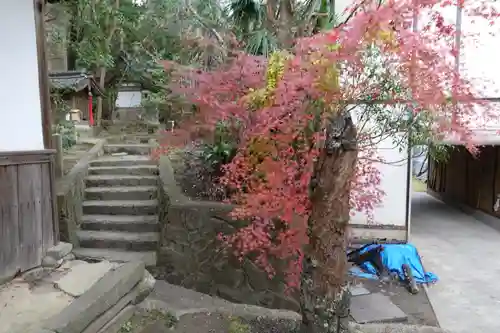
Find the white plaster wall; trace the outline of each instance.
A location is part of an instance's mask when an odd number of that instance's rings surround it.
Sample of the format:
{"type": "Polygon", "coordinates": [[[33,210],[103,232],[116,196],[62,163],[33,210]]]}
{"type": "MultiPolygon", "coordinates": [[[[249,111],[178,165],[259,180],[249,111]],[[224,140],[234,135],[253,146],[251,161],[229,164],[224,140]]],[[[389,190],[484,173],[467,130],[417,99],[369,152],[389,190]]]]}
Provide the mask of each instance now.
{"type": "MultiPolygon", "coordinates": [[[[402,152],[399,151],[399,147],[394,146],[392,140],[387,139],[379,143],[376,148],[380,158],[384,162],[377,162],[375,164],[380,173],[381,179],[380,187],[385,193],[382,199],[382,204],[374,210],[375,224],[404,227],[406,223],[406,206],[408,154],[404,146],[402,152]]],[[[368,224],[365,214],[356,213],[351,221],[355,224],[368,224]]]]}
{"type": "MultiPolygon", "coordinates": [[[[410,220],[406,226],[407,208],[407,190],[411,195],[411,180],[409,189],[407,188],[408,176],[407,163],[411,162],[404,146],[401,150],[393,145],[393,140],[389,138],[377,144],[377,150],[384,163],[376,163],[381,175],[381,187],[385,193],[381,205],[374,210],[375,221],[379,226],[374,228],[369,226],[366,216],[361,213],[355,213],[350,222],[367,228],[359,227],[353,229],[353,236],[363,238],[385,238],[405,240],[409,234],[410,220]],[[383,230],[380,226],[391,226],[406,227],[408,230],[383,230]]],[[[463,34],[460,51],[460,73],[473,81],[477,90],[482,92],[482,97],[500,97],[500,67],[496,60],[500,58],[500,49],[497,42],[500,37],[500,24],[490,25],[484,19],[471,17],[466,8],[462,16],[462,23],[461,30],[463,34]]],[[[500,103],[496,103],[499,117],[482,122],[475,120],[475,124],[477,135],[485,143],[500,143],[500,103]]],[[[457,7],[448,6],[444,9],[439,9],[448,23],[456,24],[457,7]]],[[[337,13],[341,19],[346,16],[342,11],[351,4],[352,0],[337,0],[337,13]]],[[[418,26],[422,27],[429,18],[425,12],[419,18],[418,26]]],[[[454,59],[450,57],[450,64],[454,64],[454,59]]],[[[496,3],[497,8],[500,12],[500,3],[496,3]]],[[[478,114],[482,114],[479,107],[478,114]]]]}
{"type": "Polygon", "coordinates": [[[0,89],[1,113],[2,119],[0,127],[0,151],[40,150],[44,148],[43,142],[41,108],[39,87],[35,24],[34,17],[34,6],[32,0],[18,0],[14,1],[0,0],[0,46],[0,72],[2,76],[0,83],[0,89]]]}
{"type": "MultiPolygon", "coordinates": [[[[379,206],[374,209],[374,223],[370,223],[364,213],[356,212],[352,217],[350,222],[352,226],[351,237],[366,239],[376,239],[384,238],[405,241],[409,232],[409,226],[406,225],[407,213],[407,198],[408,162],[409,164],[408,154],[405,146],[394,146],[394,138],[387,138],[377,143],[375,147],[381,162],[375,164],[380,173],[381,179],[380,187],[385,193],[379,206]]],[[[336,13],[340,20],[346,19],[347,15],[344,10],[352,5],[353,0],[336,0],[336,13]]],[[[362,120],[358,119],[355,110],[352,114],[354,122],[363,127],[369,129],[370,125],[362,120]]]]}
{"type": "MultiPolygon", "coordinates": [[[[460,74],[471,80],[474,86],[478,90],[480,97],[493,98],[500,98],[500,68],[499,64],[500,56],[500,48],[498,44],[500,36],[500,26],[497,18],[495,24],[490,24],[489,20],[473,16],[468,12],[471,6],[469,1],[463,10],[461,27],[462,33],[460,60],[460,74]]],[[[491,102],[488,107],[489,112],[493,112],[493,117],[474,120],[478,130],[478,137],[486,131],[489,132],[487,136],[482,139],[486,142],[489,140],[500,140],[500,136],[497,132],[500,128],[500,104],[491,102]]],[[[500,3],[489,2],[489,6],[494,7],[498,12],[500,9],[500,3]]],[[[478,106],[479,117],[484,110],[478,106]]],[[[472,2],[472,6],[477,7],[477,5],[472,2]]]]}
{"type": "MultiPolygon", "coordinates": [[[[411,161],[408,156],[407,145],[404,140],[396,135],[392,135],[381,140],[372,147],[376,150],[378,162],[373,163],[380,173],[381,183],[379,187],[384,193],[381,204],[376,207],[373,212],[374,217],[374,221],[368,221],[367,216],[363,213],[359,212],[355,212],[351,219],[351,223],[354,227],[352,232],[354,237],[371,239],[376,238],[382,238],[395,239],[403,241],[406,240],[409,229],[409,220],[407,226],[408,203],[407,192],[411,193],[411,182],[408,190],[408,165],[411,161]]],[[[359,130],[369,130],[372,126],[376,126],[374,122],[358,119],[355,111],[352,114],[354,122],[358,125],[359,130]]]]}
{"type": "MultiPolygon", "coordinates": [[[[457,27],[461,31],[460,41],[459,70],[461,76],[471,82],[478,97],[485,98],[500,98],[500,66],[497,65],[500,58],[500,49],[497,44],[500,37],[500,26],[497,21],[493,25],[487,20],[472,14],[471,9],[478,7],[482,2],[466,1],[464,7],[460,13],[461,21],[457,27]]],[[[470,127],[473,131],[473,142],[477,144],[500,144],[500,105],[499,101],[490,101],[488,105],[488,117],[484,117],[485,107],[477,103],[475,115],[469,118],[470,127]]],[[[457,13],[459,13],[457,6],[449,6],[442,8],[435,7],[444,17],[447,24],[457,24],[457,13]]],[[[453,137],[449,137],[444,140],[445,143],[458,144],[464,143],[453,137]]],[[[488,2],[489,7],[500,11],[500,3],[488,2]]],[[[419,26],[423,26],[428,17],[423,13],[419,20],[419,26]]]]}
{"type": "Polygon", "coordinates": [[[139,89],[138,91],[119,91],[118,94],[116,102],[116,107],[119,108],[137,107],[141,106],[142,97],[142,93],[139,89]]]}
{"type": "Polygon", "coordinates": [[[346,9],[351,6],[355,2],[352,0],[336,0],[335,5],[335,13],[339,20],[342,21],[347,17],[349,13],[345,12],[346,9]]]}
{"type": "MultiPolygon", "coordinates": [[[[497,18],[495,24],[490,24],[489,20],[474,16],[468,11],[472,8],[478,7],[469,1],[462,12],[462,21],[461,26],[462,34],[460,60],[460,70],[461,74],[473,80],[475,86],[483,97],[500,97],[500,66],[498,66],[498,61],[500,57],[500,50],[498,43],[500,36],[500,26],[497,18]]],[[[492,2],[488,5],[500,12],[500,3],[492,2]]],[[[500,124],[500,119],[497,123],[500,124]]]]}

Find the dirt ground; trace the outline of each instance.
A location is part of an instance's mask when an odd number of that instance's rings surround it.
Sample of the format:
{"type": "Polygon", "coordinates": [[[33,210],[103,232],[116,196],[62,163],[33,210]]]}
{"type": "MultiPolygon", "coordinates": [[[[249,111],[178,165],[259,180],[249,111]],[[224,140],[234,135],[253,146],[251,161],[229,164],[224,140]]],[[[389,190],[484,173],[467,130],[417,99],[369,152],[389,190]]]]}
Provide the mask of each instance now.
{"type": "Polygon", "coordinates": [[[62,266],[53,269],[49,268],[38,267],[25,273],[0,287],[0,333],[22,333],[37,329],[41,322],[57,314],[88,289],[107,272],[117,266],[108,262],[104,262],[92,264],[82,261],[74,260],[65,262],[62,266]]]}

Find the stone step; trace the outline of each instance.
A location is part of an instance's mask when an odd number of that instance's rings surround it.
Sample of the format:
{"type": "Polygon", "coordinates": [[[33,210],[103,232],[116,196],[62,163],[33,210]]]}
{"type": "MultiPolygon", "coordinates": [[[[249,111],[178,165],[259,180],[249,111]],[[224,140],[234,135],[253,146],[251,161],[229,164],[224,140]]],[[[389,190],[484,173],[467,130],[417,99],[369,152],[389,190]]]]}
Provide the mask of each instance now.
{"type": "Polygon", "coordinates": [[[88,151],[88,149],[72,149],[68,152],[71,154],[77,155],[81,155],[87,153],[88,151]]]}
{"type": "Polygon", "coordinates": [[[152,146],[148,144],[106,144],[104,147],[104,152],[108,154],[122,153],[126,153],[132,155],[149,155],[151,152],[152,146]]]}
{"type": "Polygon", "coordinates": [[[108,200],[106,201],[98,200],[83,201],[83,214],[86,215],[156,215],[158,210],[157,206],[158,204],[157,200],[108,200]]]}
{"type": "Polygon", "coordinates": [[[98,231],[88,230],[80,230],[76,233],[82,248],[105,249],[119,249],[131,251],[136,251],[140,252],[145,251],[154,251],[157,249],[159,240],[159,233],[155,232],[134,233],[130,232],[98,231]]]}
{"type": "Polygon", "coordinates": [[[127,134],[113,137],[108,137],[107,140],[107,144],[147,144],[151,141],[152,137],[151,135],[125,135],[127,134]]]}
{"type": "Polygon", "coordinates": [[[89,200],[148,200],[157,198],[157,194],[158,188],[155,186],[117,186],[113,187],[90,187],[85,189],[85,199],[89,200]]]}
{"type": "Polygon", "coordinates": [[[89,175],[158,175],[158,167],[155,165],[132,165],[128,166],[107,166],[91,167],[88,169],[89,175]]]}
{"type": "Polygon", "coordinates": [[[133,175],[94,175],[86,177],[86,187],[97,187],[102,186],[106,187],[113,186],[157,186],[158,182],[158,176],[133,175]]]}
{"type": "Polygon", "coordinates": [[[75,156],[65,156],[63,157],[63,161],[74,162],[78,162],[81,158],[80,154],[75,156]]]}
{"type": "Polygon", "coordinates": [[[115,250],[95,248],[77,248],[72,251],[78,259],[102,261],[105,260],[113,262],[127,262],[140,261],[144,262],[146,266],[156,266],[156,251],[140,252],[135,252],[119,250],[115,250]]]}
{"type": "Polygon", "coordinates": [[[120,166],[141,165],[157,165],[157,162],[153,160],[150,156],[132,155],[127,155],[123,156],[104,156],[90,162],[90,167],[109,166],[120,166]]]}
{"type": "Polygon", "coordinates": [[[143,216],[137,215],[83,215],[81,221],[81,226],[82,230],[122,231],[133,232],[157,232],[159,228],[158,216],[154,215],[147,215],[143,216]]]}
{"type": "MultiPolygon", "coordinates": [[[[149,287],[143,282],[146,274],[144,262],[129,262],[118,266],[114,269],[110,269],[88,288],[85,292],[58,311],[53,311],[54,315],[44,320],[42,316],[31,330],[28,326],[17,332],[67,332],[111,332],[111,330],[100,330],[106,323],[118,314],[130,303],[135,304],[140,300],[139,296],[141,291],[147,295],[149,287]]],[[[76,265],[65,277],[73,275],[72,280],[68,280],[65,290],[71,288],[76,290],[91,281],[83,269],[90,265],[76,265]],[[77,272],[76,267],[82,267],[77,272]]],[[[40,305],[49,307],[55,302],[51,301],[43,303],[43,299],[40,305]]],[[[110,266],[104,263],[92,266],[110,266]]],[[[39,319],[33,316],[29,318],[39,319]]],[[[130,316],[133,311],[129,311],[130,316]]]]}
{"type": "Polygon", "coordinates": [[[393,303],[389,297],[380,293],[371,293],[352,297],[351,302],[350,313],[355,322],[360,324],[375,323],[395,323],[406,322],[408,318],[407,314],[402,311],[398,306],[393,303]]]}

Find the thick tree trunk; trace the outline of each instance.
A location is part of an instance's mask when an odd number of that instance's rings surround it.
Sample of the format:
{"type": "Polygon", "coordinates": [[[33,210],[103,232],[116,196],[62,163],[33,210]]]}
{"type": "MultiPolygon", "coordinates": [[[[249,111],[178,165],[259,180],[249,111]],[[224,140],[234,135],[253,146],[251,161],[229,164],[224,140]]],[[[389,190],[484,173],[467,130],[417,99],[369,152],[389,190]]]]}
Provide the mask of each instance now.
{"type": "MultiPolygon", "coordinates": [[[[102,96],[98,96],[97,101],[97,110],[96,121],[95,125],[97,130],[100,130],[102,118],[103,110],[103,100],[102,96]]],[[[110,23],[109,34],[106,40],[106,44],[109,45],[112,43],[113,39],[118,27],[117,17],[113,15],[112,23],[110,23]]],[[[107,70],[104,66],[99,69],[99,85],[102,90],[105,91],[105,87],[107,70]]],[[[120,0],[115,0],[114,5],[114,10],[118,11],[120,8],[120,0]]]]}
{"type": "Polygon", "coordinates": [[[328,135],[325,146],[321,151],[315,166],[311,198],[312,206],[312,211],[309,223],[309,233],[310,243],[305,250],[304,267],[301,284],[301,306],[303,314],[303,333],[329,333],[346,332],[350,297],[347,287],[347,280],[346,233],[350,215],[350,209],[349,198],[351,183],[357,159],[357,151],[355,143],[356,131],[349,116],[339,115],[328,130],[328,135]]]}
{"type": "Polygon", "coordinates": [[[78,54],[78,45],[81,41],[81,35],[78,30],[78,14],[79,16],[78,1],[66,1],[65,4],[67,6],[69,15],[70,16],[69,23],[69,32],[67,44],[67,69],[71,71],[77,69],[78,54]]]}
{"type": "Polygon", "coordinates": [[[78,54],[76,49],[78,44],[76,26],[75,28],[76,23],[76,19],[75,18],[71,18],[71,25],[69,34],[69,38],[67,52],[67,69],[71,71],[77,69],[77,66],[78,54]]]}
{"type": "MultiPolygon", "coordinates": [[[[103,100],[102,96],[98,96],[97,99],[97,108],[96,121],[95,126],[97,130],[100,130],[102,118],[103,110],[103,100]]],[[[99,84],[100,88],[104,91],[105,84],[106,80],[106,68],[102,67],[100,68],[99,77],[99,84]]]]}

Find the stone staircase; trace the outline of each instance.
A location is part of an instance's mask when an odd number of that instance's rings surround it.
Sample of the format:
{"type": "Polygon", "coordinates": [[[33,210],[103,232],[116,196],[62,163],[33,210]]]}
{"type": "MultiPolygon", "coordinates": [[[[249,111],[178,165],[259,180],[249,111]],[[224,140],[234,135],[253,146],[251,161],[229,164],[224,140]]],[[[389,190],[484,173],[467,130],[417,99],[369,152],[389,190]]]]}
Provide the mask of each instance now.
{"type": "Polygon", "coordinates": [[[150,146],[146,144],[108,144],[104,147],[105,155],[91,162],[86,180],[85,200],[83,204],[83,212],[81,227],[77,234],[81,246],[74,251],[77,258],[95,260],[106,260],[124,262],[140,260],[145,262],[148,267],[156,264],[156,251],[158,246],[159,236],[157,191],[158,187],[158,166],[149,158],[150,146]]]}

